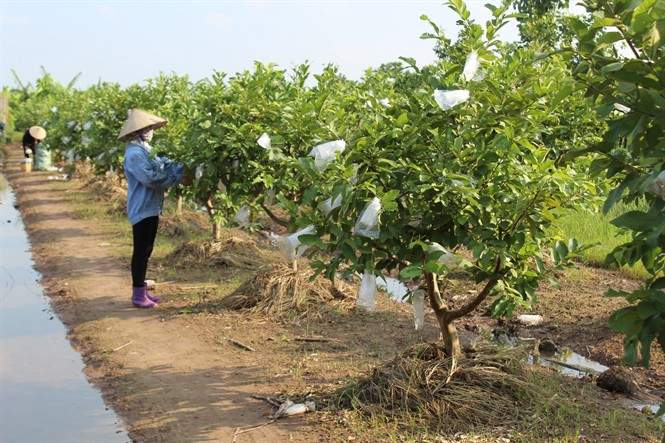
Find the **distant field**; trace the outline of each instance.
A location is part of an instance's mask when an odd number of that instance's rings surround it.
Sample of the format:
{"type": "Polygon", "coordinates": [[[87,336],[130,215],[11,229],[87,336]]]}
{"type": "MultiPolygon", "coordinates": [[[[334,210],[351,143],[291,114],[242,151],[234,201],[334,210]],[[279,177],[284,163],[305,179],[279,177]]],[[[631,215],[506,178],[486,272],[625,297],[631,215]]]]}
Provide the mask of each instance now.
{"type": "MultiPolygon", "coordinates": [[[[557,226],[562,232],[564,238],[575,238],[583,244],[593,244],[598,244],[585,252],[585,260],[590,264],[604,266],[605,257],[617,246],[630,239],[630,234],[622,232],[609,222],[623,213],[632,210],[645,208],[638,204],[631,204],[617,203],[607,215],[603,214],[600,210],[596,213],[584,211],[571,212],[559,219],[557,226]]],[[[638,263],[635,267],[624,269],[628,274],[637,277],[644,277],[646,272],[642,265],[638,263]]]]}

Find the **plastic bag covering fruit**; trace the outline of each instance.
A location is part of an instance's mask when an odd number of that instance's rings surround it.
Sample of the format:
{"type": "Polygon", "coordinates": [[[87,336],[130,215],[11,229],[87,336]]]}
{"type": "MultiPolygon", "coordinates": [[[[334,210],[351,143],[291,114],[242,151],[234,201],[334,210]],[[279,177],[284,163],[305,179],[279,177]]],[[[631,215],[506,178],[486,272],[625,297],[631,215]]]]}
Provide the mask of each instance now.
{"type": "Polygon", "coordinates": [[[319,210],[321,210],[326,216],[333,210],[341,206],[342,201],[342,197],[340,193],[333,201],[332,197],[325,200],[318,205],[319,210]]]}
{"type": "Polygon", "coordinates": [[[379,102],[382,106],[386,107],[390,107],[390,100],[387,98],[383,98],[385,99],[380,99],[379,102]]]}
{"type": "Polygon", "coordinates": [[[267,133],[263,133],[257,140],[257,144],[261,147],[265,149],[270,149],[271,147],[271,141],[270,137],[267,133]]]}
{"type": "Polygon", "coordinates": [[[377,276],[376,280],[377,288],[385,290],[389,294],[391,298],[399,302],[403,302],[405,297],[409,290],[402,282],[395,278],[391,277],[377,276]]]}
{"type": "Polygon", "coordinates": [[[468,100],[470,96],[469,90],[435,90],[433,95],[436,102],[442,110],[448,110],[468,100]]]}
{"type": "Polygon", "coordinates": [[[344,151],[346,146],[344,139],[333,141],[317,145],[308,154],[314,158],[316,169],[320,172],[324,171],[331,162],[335,160],[336,154],[344,151]]]}
{"type": "Polygon", "coordinates": [[[418,289],[413,292],[412,299],[412,305],[414,317],[414,325],[416,330],[421,330],[424,326],[424,307],[425,291],[421,289],[418,289]]]}
{"type": "Polygon", "coordinates": [[[428,249],[428,253],[443,252],[443,254],[439,257],[437,261],[447,267],[449,271],[453,271],[461,267],[462,263],[462,258],[459,256],[449,251],[439,244],[437,243],[432,243],[428,249]]]}
{"type": "Polygon", "coordinates": [[[480,62],[479,59],[478,54],[474,49],[467,57],[462,74],[462,78],[467,81],[471,81],[475,78],[477,73],[480,66],[480,62]]]}
{"type": "Polygon", "coordinates": [[[358,291],[357,306],[361,307],[369,311],[374,311],[376,306],[376,276],[369,271],[365,271],[362,278],[360,286],[358,291]]]}
{"type": "Polygon", "coordinates": [[[627,113],[631,112],[631,108],[619,103],[614,103],[613,107],[614,107],[615,110],[625,113],[627,113]]]}
{"type": "Polygon", "coordinates": [[[379,237],[380,231],[378,227],[379,223],[379,217],[382,207],[379,198],[374,197],[365,207],[359,217],[354,228],[353,233],[357,235],[375,239],[379,237]]]}
{"type": "Polygon", "coordinates": [[[661,199],[665,199],[665,171],[661,171],[653,182],[648,186],[647,190],[651,193],[661,198],[661,199]]]}
{"type": "Polygon", "coordinates": [[[249,225],[251,212],[250,208],[248,206],[244,205],[238,211],[235,217],[236,221],[240,227],[245,227],[249,225]]]}
{"type": "Polygon", "coordinates": [[[275,189],[268,189],[265,194],[264,204],[268,206],[274,205],[276,194],[274,190],[275,189]]]}
{"type": "Polygon", "coordinates": [[[86,131],[91,129],[93,124],[91,123],[93,122],[88,121],[83,124],[83,130],[85,130],[86,131]]]}
{"type": "Polygon", "coordinates": [[[218,186],[217,188],[218,192],[223,194],[226,193],[227,189],[225,184],[224,184],[222,180],[219,180],[218,182],[218,186]]]}
{"type": "Polygon", "coordinates": [[[301,243],[299,237],[303,235],[311,235],[316,233],[315,227],[312,224],[306,227],[289,235],[276,237],[275,242],[281,252],[288,260],[293,260],[301,256],[309,246],[301,243]]]}
{"type": "Polygon", "coordinates": [[[196,180],[200,180],[202,178],[204,170],[204,166],[201,164],[197,166],[195,170],[195,178],[196,180]]]}

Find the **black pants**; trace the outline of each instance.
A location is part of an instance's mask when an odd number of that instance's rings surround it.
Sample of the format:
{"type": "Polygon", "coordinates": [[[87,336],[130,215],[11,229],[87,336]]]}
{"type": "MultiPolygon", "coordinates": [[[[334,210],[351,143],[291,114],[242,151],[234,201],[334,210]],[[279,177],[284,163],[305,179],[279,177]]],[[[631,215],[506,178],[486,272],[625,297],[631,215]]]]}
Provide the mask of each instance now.
{"type": "Polygon", "coordinates": [[[159,220],[158,216],[153,216],[142,220],[133,225],[133,251],[131,263],[132,278],[134,287],[140,287],[144,286],[145,279],[148,265],[148,261],[151,255],[158,227],[159,220]]]}

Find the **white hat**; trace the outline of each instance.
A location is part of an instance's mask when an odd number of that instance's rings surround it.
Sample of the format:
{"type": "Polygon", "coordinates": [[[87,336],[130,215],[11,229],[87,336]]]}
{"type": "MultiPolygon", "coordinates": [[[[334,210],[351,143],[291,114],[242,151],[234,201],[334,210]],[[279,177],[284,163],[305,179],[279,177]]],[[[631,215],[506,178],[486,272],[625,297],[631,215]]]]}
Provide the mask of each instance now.
{"type": "Polygon", "coordinates": [[[148,128],[156,129],[162,127],[167,124],[167,120],[149,113],[140,109],[131,109],[128,114],[128,118],[123,125],[118,137],[119,139],[123,139],[132,134],[138,131],[148,128]]]}
{"type": "Polygon", "coordinates": [[[33,126],[29,128],[29,133],[34,139],[39,140],[43,140],[47,137],[46,136],[47,133],[45,129],[39,126],[33,126]]]}

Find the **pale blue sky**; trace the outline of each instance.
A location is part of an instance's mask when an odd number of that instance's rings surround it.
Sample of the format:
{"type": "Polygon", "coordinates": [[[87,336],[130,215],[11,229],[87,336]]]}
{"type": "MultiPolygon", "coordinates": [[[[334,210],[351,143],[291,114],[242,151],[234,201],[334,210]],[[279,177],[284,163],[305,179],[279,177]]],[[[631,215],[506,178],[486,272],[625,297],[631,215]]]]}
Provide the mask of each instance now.
{"type": "MultiPolygon", "coordinates": [[[[329,61],[337,64],[343,73],[357,79],[367,67],[394,60],[401,55],[415,57],[421,65],[434,60],[433,42],[418,39],[421,33],[430,30],[418,17],[426,13],[450,35],[456,34],[455,15],[441,1],[399,0],[393,1],[345,0],[234,0],[150,1],[0,0],[0,85],[14,85],[10,69],[14,67],[23,81],[32,81],[40,75],[41,64],[59,80],[65,82],[79,72],[83,73],[78,86],[86,86],[101,79],[129,84],[163,72],[188,73],[193,80],[206,77],[215,69],[231,73],[250,67],[254,60],[274,62],[285,68],[309,59],[316,70],[329,61]]],[[[476,19],[485,20],[489,14],[483,6],[488,0],[467,0],[467,5],[476,19]]],[[[514,25],[503,31],[504,38],[516,38],[517,32],[514,25]]]]}

